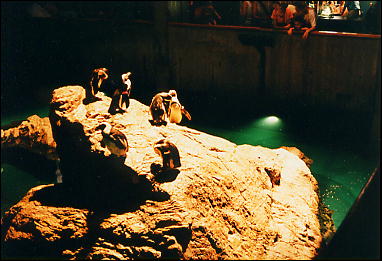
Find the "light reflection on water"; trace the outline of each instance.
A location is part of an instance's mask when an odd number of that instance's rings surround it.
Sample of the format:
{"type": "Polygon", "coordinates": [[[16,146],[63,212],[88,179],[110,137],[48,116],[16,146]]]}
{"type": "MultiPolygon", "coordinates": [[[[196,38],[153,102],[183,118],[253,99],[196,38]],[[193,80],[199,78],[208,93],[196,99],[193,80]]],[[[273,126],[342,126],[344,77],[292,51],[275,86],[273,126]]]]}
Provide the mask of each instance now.
{"type": "Polygon", "coordinates": [[[275,118],[272,114],[264,117],[256,119],[245,125],[238,128],[233,127],[227,128],[213,128],[193,125],[193,128],[218,136],[225,138],[237,144],[243,144],[258,145],[270,148],[278,148],[282,146],[293,146],[298,148],[308,157],[314,160],[310,170],[318,182],[321,196],[323,201],[333,212],[333,219],[337,229],[342,222],[374,168],[375,160],[364,158],[359,155],[357,149],[352,146],[345,147],[332,144],[331,140],[317,142],[313,140],[305,139],[299,137],[289,131],[290,127],[288,122],[284,122],[280,117],[275,118]]]}

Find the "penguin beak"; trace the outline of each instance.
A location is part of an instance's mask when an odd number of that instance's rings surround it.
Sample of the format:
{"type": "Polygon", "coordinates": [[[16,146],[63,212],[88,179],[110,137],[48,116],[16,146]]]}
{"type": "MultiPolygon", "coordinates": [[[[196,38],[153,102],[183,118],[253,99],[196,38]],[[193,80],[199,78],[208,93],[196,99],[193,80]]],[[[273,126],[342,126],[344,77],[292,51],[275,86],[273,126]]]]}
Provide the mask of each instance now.
{"type": "Polygon", "coordinates": [[[154,146],[154,150],[156,154],[160,156],[160,154],[161,154],[159,149],[158,146],[154,146]]]}

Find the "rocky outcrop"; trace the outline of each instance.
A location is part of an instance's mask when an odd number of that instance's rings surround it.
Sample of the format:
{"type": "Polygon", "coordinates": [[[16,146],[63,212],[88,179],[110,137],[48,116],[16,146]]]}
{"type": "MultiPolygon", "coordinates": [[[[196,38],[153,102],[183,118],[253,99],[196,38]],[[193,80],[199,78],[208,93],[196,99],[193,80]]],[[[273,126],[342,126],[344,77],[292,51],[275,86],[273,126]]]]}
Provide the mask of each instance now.
{"type": "Polygon", "coordinates": [[[294,154],[304,161],[306,165],[310,168],[313,163],[313,160],[306,156],[302,151],[295,147],[291,147],[283,146],[279,148],[281,148],[286,150],[294,154]]]}
{"type": "Polygon", "coordinates": [[[2,240],[5,252],[10,256],[20,256],[20,247],[25,256],[62,257],[72,259],[94,258],[119,259],[154,258],[200,259],[311,259],[315,257],[322,241],[318,216],[319,210],[318,185],[306,164],[297,156],[284,149],[270,149],[259,146],[237,145],[224,139],[182,126],[170,123],[166,126],[151,126],[148,106],[132,99],[127,113],[111,116],[107,112],[111,99],[101,93],[97,94],[101,101],[84,105],[85,90],[80,86],[68,86],[54,90],[52,98],[50,119],[64,178],[64,184],[44,185],[33,188],[20,202],[11,208],[2,221],[2,240]],[[162,161],[153,149],[154,143],[164,137],[177,145],[181,159],[181,167],[176,171],[171,171],[155,175],[150,172],[152,163],[161,165],[162,161]],[[101,145],[102,135],[96,128],[102,121],[106,121],[126,135],[130,147],[123,161],[110,156],[110,151],[101,145]]]}
{"type": "Polygon", "coordinates": [[[51,160],[56,160],[58,157],[56,153],[56,144],[52,132],[49,118],[47,117],[41,118],[36,115],[32,115],[25,120],[15,126],[11,126],[10,128],[2,127],[1,132],[1,146],[2,150],[18,147],[18,148],[22,148],[28,151],[42,155],[51,160]]]}

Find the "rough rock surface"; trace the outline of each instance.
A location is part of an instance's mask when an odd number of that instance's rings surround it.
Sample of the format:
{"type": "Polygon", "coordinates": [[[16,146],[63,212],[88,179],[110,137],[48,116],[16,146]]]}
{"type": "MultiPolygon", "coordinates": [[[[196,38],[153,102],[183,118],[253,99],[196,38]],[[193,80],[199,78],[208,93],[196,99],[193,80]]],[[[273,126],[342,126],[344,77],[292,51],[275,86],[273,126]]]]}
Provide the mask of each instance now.
{"type": "Polygon", "coordinates": [[[310,168],[313,163],[313,160],[306,156],[302,151],[295,147],[291,147],[283,146],[279,148],[281,148],[286,150],[294,154],[304,161],[309,168],[310,168]]]}
{"type": "Polygon", "coordinates": [[[49,159],[54,160],[58,158],[56,151],[56,144],[53,136],[49,118],[47,117],[41,118],[36,115],[32,115],[22,122],[17,126],[11,128],[7,128],[1,129],[1,148],[4,149],[15,147],[19,147],[38,154],[46,156],[49,159]]]}
{"type": "Polygon", "coordinates": [[[2,241],[7,254],[11,255],[23,248],[23,255],[59,257],[74,259],[92,258],[123,259],[150,258],[205,259],[311,259],[315,257],[322,241],[318,216],[319,208],[318,186],[307,165],[296,155],[284,149],[270,149],[259,146],[237,145],[226,140],[192,129],[174,124],[158,127],[151,126],[148,106],[132,99],[127,113],[111,116],[107,112],[111,99],[99,93],[100,101],[84,105],[85,90],[80,86],[67,86],[55,90],[52,97],[50,118],[64,177],[64,184],[44,185],[33,188],[20,202],[11,208],[2,221],[2,241]],[[102,134],[94,129],[103,121],[107,121],[127,135],[130,148],[124,162],[111,158],[108,149],[101,146],[102,134]],[[153,149],[153,144],[164,137],[170,140],[178,147],[182,164],[179,170],[155,176],[150,172],[151,163],[163,163],[153,149]]]}

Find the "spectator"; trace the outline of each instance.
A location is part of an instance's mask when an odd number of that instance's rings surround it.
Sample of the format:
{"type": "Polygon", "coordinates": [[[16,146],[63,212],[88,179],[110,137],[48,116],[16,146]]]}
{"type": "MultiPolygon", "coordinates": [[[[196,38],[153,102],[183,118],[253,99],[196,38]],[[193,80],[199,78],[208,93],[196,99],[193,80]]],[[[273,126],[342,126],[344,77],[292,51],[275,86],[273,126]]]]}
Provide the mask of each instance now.
{"type": "Polygon", "coordinates": [[[345,16],[349,19],[354,19],[360,16],[361,16],[361,12],[360,5],[359,1],[345,1],[344,7],[341,13],[341,16],[345,16]],[[345,11],[347,10],[347,15],[345,15],[345,11]]]}
{"type": "Polygon", "coordinates": [[[365,20],[364,20],[366,32],[369,33],[380,34],[381,32],[381,27],[380,29],[381,21],[381,10],[380,3],[381,2],[377,1],[373,4],[371,3],[365,15],[365,20]]]}
{"type": "Polygon", "coordinates": [[[241,1],[214,1],[214,6],[217,12],[221,17],[220,21],[219,19],[219,24],[230,25],[238,25],[240,22],[240,15],[239,10],[241,5],[241,1]]]}
{"type": "Polygon", "coordinates": [[[296,11],[292,20],[292,22],[291,26],[288,31],[289,36],[290,35],[292,34],[294,29],[296,29],[304,31],[302,38],[307,39],[309,35],[309,33],[315,29],[316,27],[316,15],[313,9],[307,6],[305,2],[301,1],[299,1],[295,3],[296,11]]]}
{"type": "Polygon", "coordinates": [[[339,3],[337,7],[337,14],[341,14],[342,13],[344,9],[345,1],[339,1],[339,3]]]}
{"type": "Polygon", "coordinates": [[[293,17],[293,13],[286,3],[280,3],[279,1],[274,3],[274,9],[271,16],[272,20],[273,27],[278,28],[289,28],[289,26],[293,17]]]}
{"type": "Polygon", "coordinates": [[[246,24],[248,25],[252,23],[252,5],[251,1],[241,1],[240,10],[241,20],[241,24],[246,24]]]}
{"type": "Polygon", "coordinates": [[[328,5],[330,9],[331,14],[337,13],[336,12],[336,5],[335,7],[334,1],[330,1],[329,0],[328,5]]]}
{"type": "Polygon", "coordinates": [[[257,26],[270,27],[271,25],[271,20],[270,16],[271,16],[270,10],[268,10],[268,7],[271,2],[267,1],[252,1],[252,11],[253,19],[252,21],[253,25],[257,26]]]}
{"type": "Polygon", "coordinates": [[[324,16],[328,16],[332,13],[331,10],[330,5],[328,1],[322,1],[322,4],[320,8],[320,14],[324,16]]]}
{"type": "Polygon", "coordinates": [[[199,6],[195,8],[194,14],[194,18],[196,23],[204,24],[215,25],[217,24],[217,20],[221,20],[221,17],[217,12],[212,3],[212,1],[199,1],[203,3],[199,6]]]}
{"type": "Polygon", "coordinates": [[[305,20],[303,15],[297,15],[296,17],[295,15],[292,21],[291,26],[288,32],[289,35],[290,33],[289,32],[296,31],[302,31],[302,29],[306,27],[305,24],[305,20]]]}

